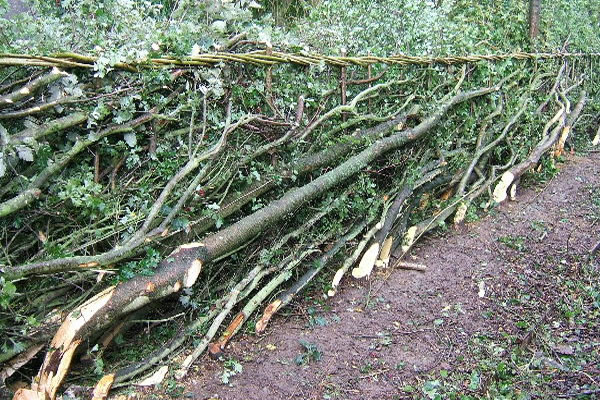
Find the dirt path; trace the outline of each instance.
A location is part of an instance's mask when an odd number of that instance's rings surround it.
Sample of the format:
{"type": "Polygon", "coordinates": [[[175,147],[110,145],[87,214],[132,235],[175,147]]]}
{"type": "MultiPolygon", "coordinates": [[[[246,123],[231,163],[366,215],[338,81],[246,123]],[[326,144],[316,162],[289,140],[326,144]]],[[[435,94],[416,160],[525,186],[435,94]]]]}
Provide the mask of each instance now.
{"type": "MultiPolygon", "coordinates": [[[[236,362],[225,363],[204,357],[181,389],[187,398],[250,399],[396,399],[435,394],[456,385],[456,393],[489,394],[496,383],[498,372],[487,373],[481,362],[507,358],[508,367],[520,353],[508,354],[514,347],[547,360],[544,343],[539,344],[535,336],[549,325],[551,338],[556,332],[558,344],[571,333],[551,327],[579,328],[577,320],[563,322],[557,305],[544,298],[561,293],[562,277],[576,275],[583,259],[600,237],[600,223],[596,223],[600,210],[600,157],[596,154],[586,158],[573,157],[556,177],[546,184],[537,184],[531,189],[523,189],[515,202],[506,203],[481,220],[424,240],[413,251],[410,260],[428,265],[427,273],[402,270],[380,272],[370,283],[345,280],[341,294],[324,301],[319,287],[300,304],[288,309],[288,315],[275,318],[264,336],[239,336],[228,348],[226,356],[236,362]],[[237,364],[244,370],[230,377],[228,385],[222,383],[224,369],[237,364]],[[493,343],[503,351],[480,354],[482,337],[487,338],[485,350],[493,343]],[[515,298],[520,308],[514,308],[515,298]]],[[[580,326],[588,354],[599,355],[600,337],[585,335],[588,320],[580,326]]],[[[587,387],[585,382],[566,377],[553,393],[562,393],[587,387]]],[[[585,363],[590,369],[587,374],[594,382],[600,375],[598,369],[585,363]]],[[[517,393],[535,383],[519,383],[515,377],[517,393]]],[[[517,368],[511,376],[522,376],[523,372],[517,368]]],[[[559,356],[550,345],[548,354],[559,356]]]]}

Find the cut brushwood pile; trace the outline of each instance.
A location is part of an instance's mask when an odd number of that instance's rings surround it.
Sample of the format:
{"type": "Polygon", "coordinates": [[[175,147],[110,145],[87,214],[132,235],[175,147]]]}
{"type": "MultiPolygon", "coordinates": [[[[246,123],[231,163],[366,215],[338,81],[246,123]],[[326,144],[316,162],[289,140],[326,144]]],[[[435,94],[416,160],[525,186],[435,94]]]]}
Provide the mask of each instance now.
{"type": "MultiPolygon", "coordinates": [[[[347,77],[368,71],[345,63],[331,66],[328,78],[333,87],[317,95],[295,86],[294,105],[279,101],[277,71],[269,64],[264,93],[250,99],[244,89],[257,68],[231,64],[208,72],[191,65],[154,70],[150,79],[128,64],[104,77],[91,77],[86,66],[92,61],[72,56],[56,59],[23,57],[0,78],[0,230],[3,249],[0,259],[2,291],[0,321],[4,333],[0,377],[7,382],[18,369],[40,368],[28,389],[21,389],[14,398],[56,398],[70,372],[83,381],[96,380],[93,399],[104,399],[113,387],[160,382],[169,373],[182,378],[205,351],[215,358],[223,354],[232,338],[251,320],[257,333],[264,332],[273,316],[321,276],[329,283],[328,296],[336,296],[349,272],[353,279],[368,279],[376,270],[395,267],[426,271],[426,267],[401,260],[420,237],[435,228],[460,223],[480,208],[489,209],[513,194],[521,176],[536,168],[544,157],[560,157],[590,95],[584,77],[586,63],[570,64],[568,58],[549,59],[534,65],[529,59],[518,61],[518,69],[482,76],[475,65],[465,64],[461,70],[417,66],[391,66],[377,76],[351,80],[347,77]],[[117,355],[144,330],[158,329],[167,322],[174,328],[159,342],[130,358],[117,355]],[[229,79],[215,84],[215,74],[224,73],[229,79]],[[85,373],[90,361],[96,365],[94,374],[85,373]]],[[[292,66],[300,76],[311,72],[292,66]]]]}

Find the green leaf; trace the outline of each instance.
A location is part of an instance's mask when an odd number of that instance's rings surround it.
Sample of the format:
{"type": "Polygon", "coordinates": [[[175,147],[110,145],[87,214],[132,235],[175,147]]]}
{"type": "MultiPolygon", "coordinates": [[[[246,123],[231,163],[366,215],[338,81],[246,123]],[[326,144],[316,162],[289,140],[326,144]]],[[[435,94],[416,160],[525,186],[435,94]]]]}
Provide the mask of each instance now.
{"type": "Polygon", "coordinates": [[[221,20],[217,20],[212,23],[211,28],[220,33],[224,33],[226,30],[226,22],[221,20]]]}
{"type": "Polygon", "coordinates": [[[422,390],[425,395],[430,399],[435,399],[439,396],[438,391],[438,390],[441,385],[440,381],[438,380],[434,380],[432,381],[428,381],[424,383],[422,390]]]}
{"type": "Polygon", "coordinates": [[[124,134],[124,139],[128,146],[132,148],[136,146],[137,142],[137,140],[136,136],[134,132],[129,132],[124,134]]]}
{"type": "Polygon", "coordinates": [[[99,375],[103,374],[104,368],[104,363],[102,359],[100,358],[96,358],[94,364],[95,364],[94,373],[98,375],[99,375]]]}
{"type": "Polygon", "coordinates": [[[469,389],[473,390],[477,390],[479,388],[480,382],[480,375],[479,371],[473,370],[471,374],[469,386],[469,389]]]}
{"type": "Polygon", "coordinates": [[[23,352],[26,348],[24,343],[17,341],[13,343],[13,350],[15,353],[19,353],[23,352]]]}
{"type": "Polygon", "coordinates": [[[528,328],[529,324],[525,321],[518,321],[516,324],[517,327],[521,329],[525,329],[528,328]]]}
{"type": "Polygon", "coordinates": [[[12,296],[15,294],[16,294],[16,286],[11,282],[9,281],[4,283],[2,291],[5,295],[12,296]]]}
{"type": "Polygon", "coordinates": [[[412,393],[416,390],[414,386],[409,385],[405,385],[401,390],[407,393],[412,393]]]}
{"type": "Polygon", "coordinates": [[[34,160],[33,153],[32,149],[26,146],[17,146],[16,149],[19,158],[24,161],[31,162],[34,160]]]}

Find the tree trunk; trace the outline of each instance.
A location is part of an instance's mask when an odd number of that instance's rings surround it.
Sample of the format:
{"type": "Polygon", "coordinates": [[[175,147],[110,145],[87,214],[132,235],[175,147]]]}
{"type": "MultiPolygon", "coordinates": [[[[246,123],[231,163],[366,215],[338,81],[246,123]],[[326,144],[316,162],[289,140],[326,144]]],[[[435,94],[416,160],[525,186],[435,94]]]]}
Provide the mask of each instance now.
{"type": "Polygon", "coordinates": [[[538,36],[539,32],[539,25],[541,5],[541,0],[530,0],[529,9],[529,35],[530,39],[534,39],[538,36]]]}

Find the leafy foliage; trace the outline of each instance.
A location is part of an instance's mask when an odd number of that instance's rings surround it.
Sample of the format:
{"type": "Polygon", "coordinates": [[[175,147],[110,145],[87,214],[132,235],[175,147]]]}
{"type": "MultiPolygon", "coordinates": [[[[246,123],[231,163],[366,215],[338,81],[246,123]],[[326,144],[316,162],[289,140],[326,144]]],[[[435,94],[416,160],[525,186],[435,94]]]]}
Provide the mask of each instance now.
{"type": "Polygon", "coordinates": [[[251,15],[246,2],[193,2],[187,1],[173,2],[117,0],[85,1],[62,0],[60,8],[55,8],[54,3],[43,1],[32,1],[33,15],[22,14],[13,19],[0,19],[0,27],[4,34],[0,39],[0,52],[24,52],[47,54],[68,50],[83,52],[100,57],[96,66],[97,73],[102,76],[118,62],[146,59],[162,53],[189,55],[194,47],[199,51],[207,51],[221,45],[226,41],[227,33],[241,28],[250,21],[251,15]]]}
{"type": "Polygon", "coordinates": [[[223,384],[230,384],[232,377],[243,372],[243,367],[241,363],[234,359],[230,359],[224,362],[224,367],[223,371],[221,375],[221,380],[223,384]]]}
{"type": "Polygon", "coordinates": [[[322,352],[318,349],[317,345],[304,340],[300,340],[300,344],[303,346],[304,351],[295,358],[294,361],[297,365],[306,365],[312,362],[316,362],[321,360],[322,356],[322,352]]]}

